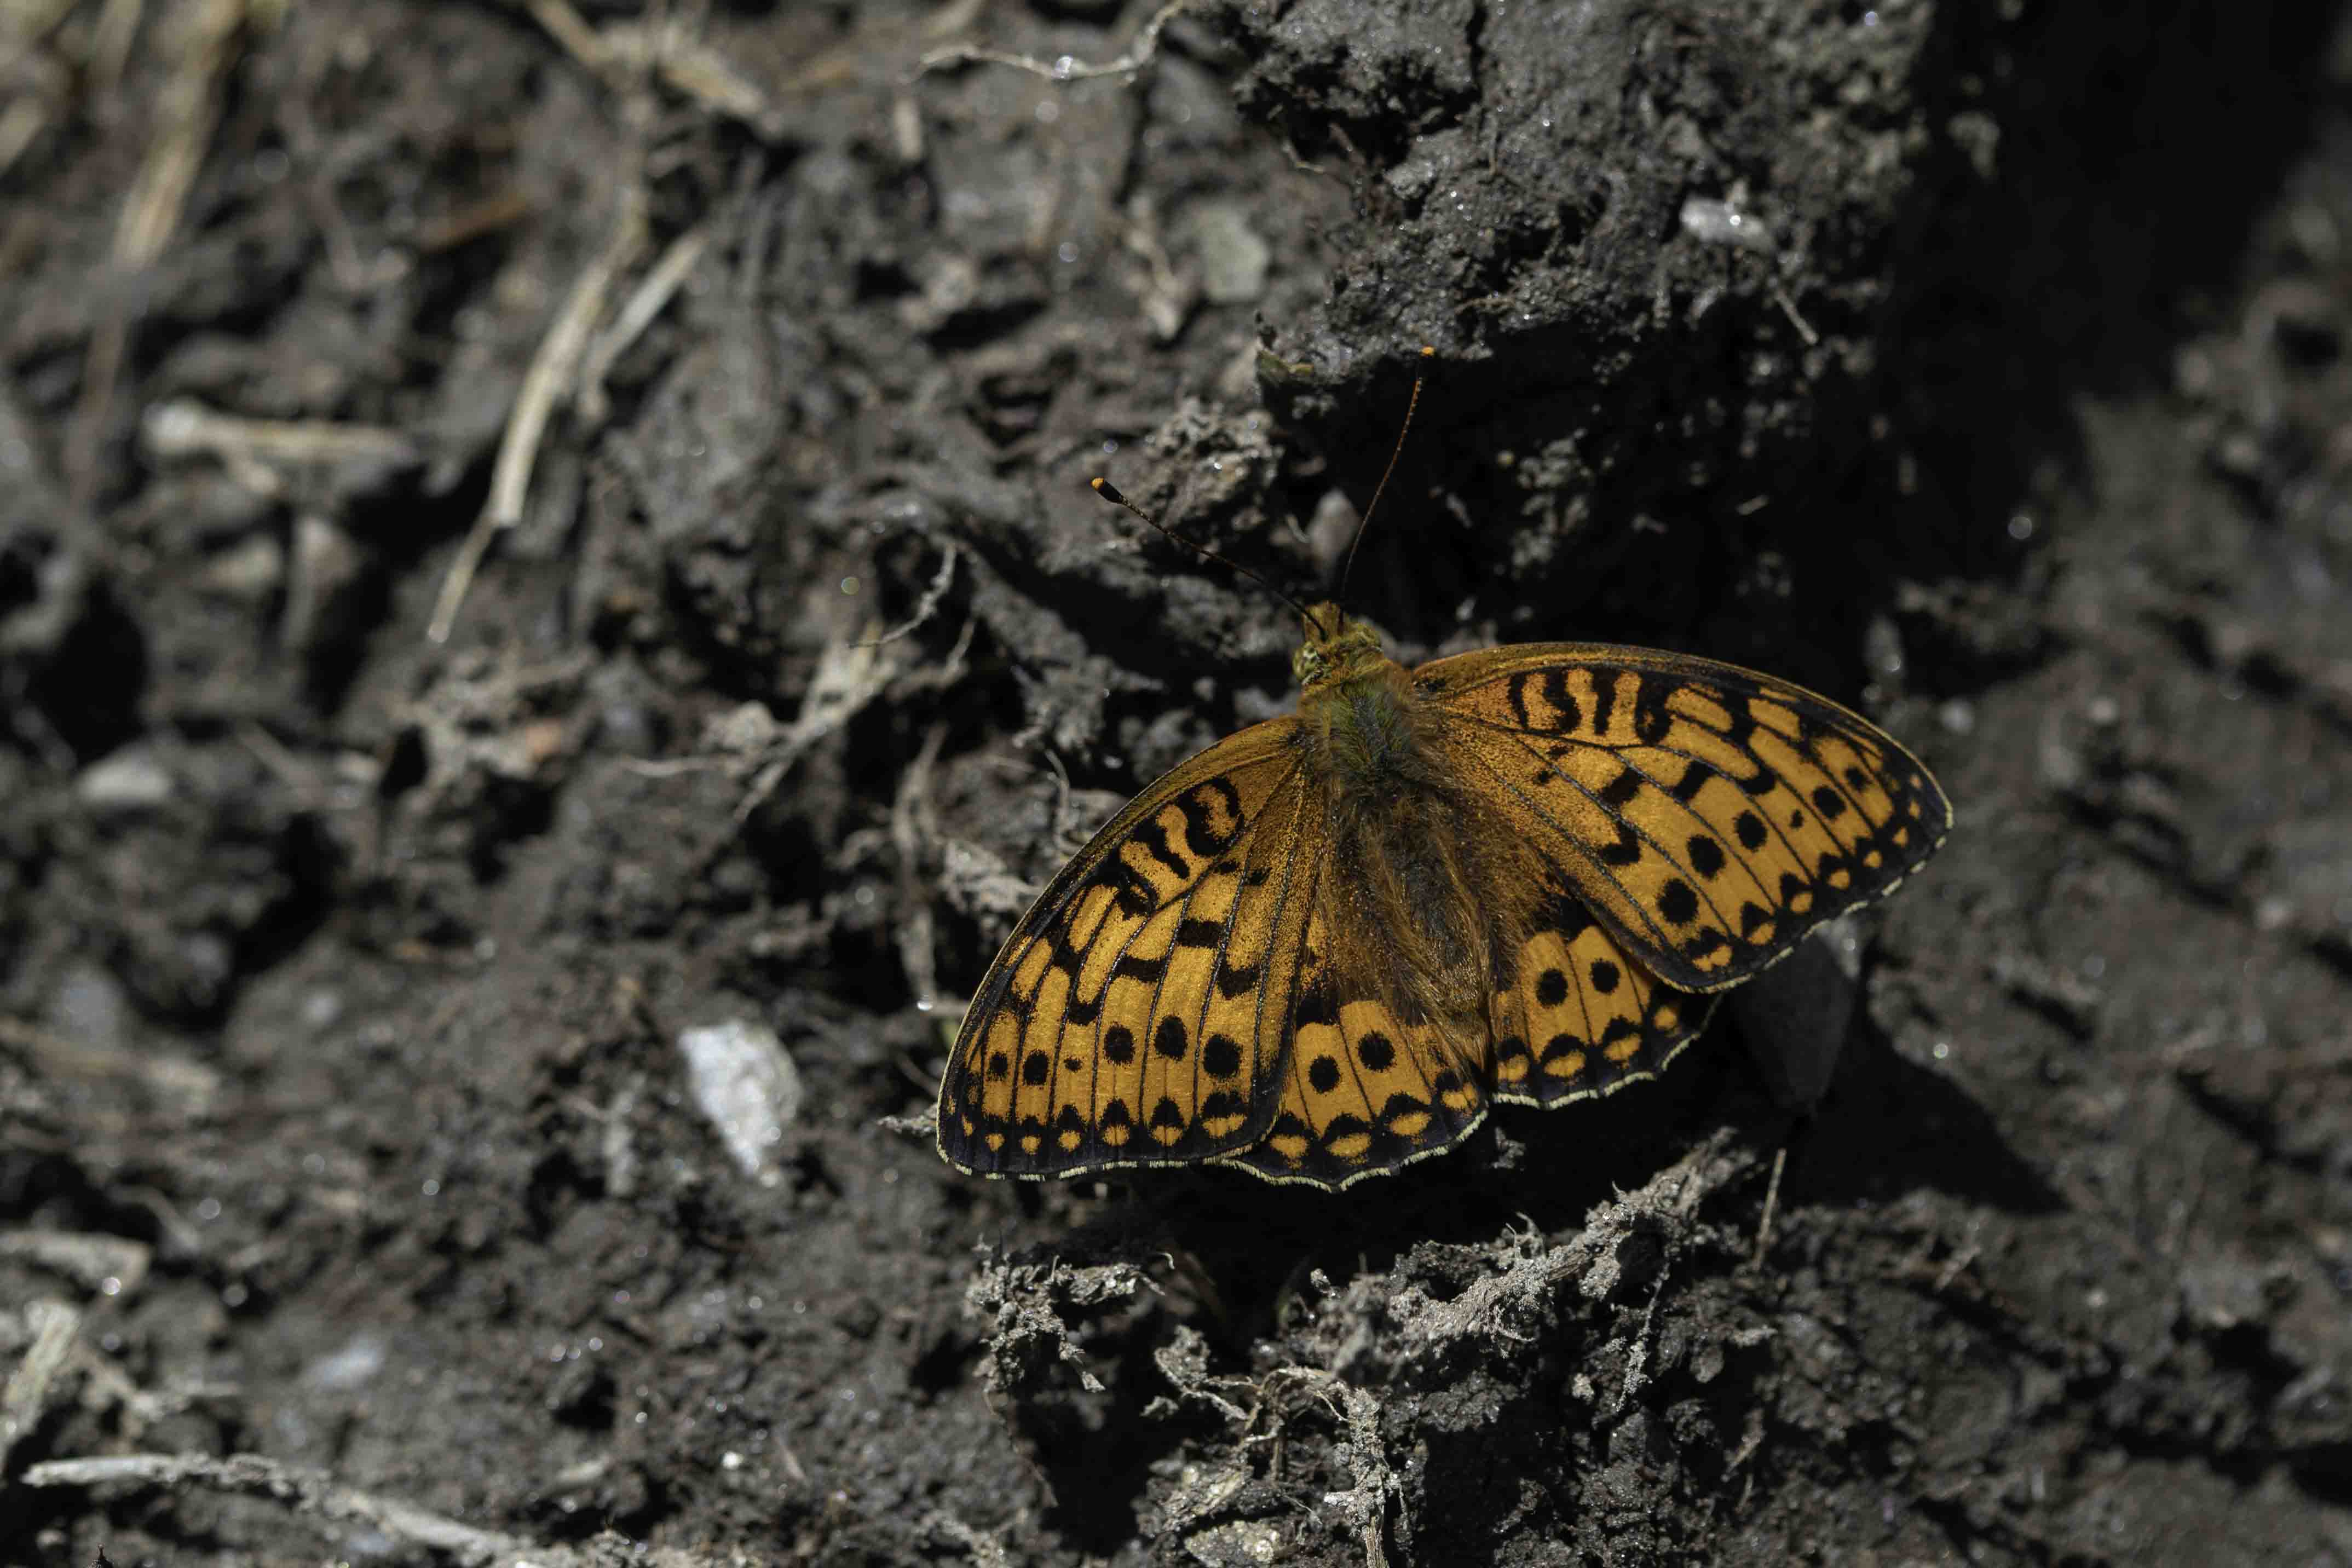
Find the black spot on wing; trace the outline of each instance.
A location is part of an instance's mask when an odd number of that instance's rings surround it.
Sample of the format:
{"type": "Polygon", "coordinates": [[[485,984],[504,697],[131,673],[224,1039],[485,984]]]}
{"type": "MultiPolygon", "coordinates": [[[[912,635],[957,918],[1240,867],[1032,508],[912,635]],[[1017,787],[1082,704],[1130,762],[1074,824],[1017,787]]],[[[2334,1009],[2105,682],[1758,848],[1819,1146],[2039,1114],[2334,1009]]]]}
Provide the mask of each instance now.
{"type": "MultiPolygon", "coordinates": [[[[1179,879],[1190,878],[1192,869],[1191,863],[1174,853],[1169,845],[1167,833],[1154,818],[1139,824],[1130,831],[1129,842],[1139,847],[1155,861],[1179,879]]],[[[1181,809],[1190,802],[1179,802],[1181,809]]]]}
{"type": "Polygon", "coordinates": [[[1686,853],[1692,868],[1703,878],[1710,880],[1720,873],[1726,864],[1726,856],[1720,845],[1709,835],[1696,834],[1690,837],[1686,845],[1686,853]]]}
{"type": "Polygon", "coordinates": [[[1556,668],[1544,671],[1543,689],[1545,700],[1556,711],[1557,716],[1553,727],[1556,732],[1569,732],[1579,729],[1582,717],[1580,705],[1570,689],[1566,671],[1556,668]]]}
{"type": "Polygon", "coordinates": [[[1050,965],[1075,978],[1082,966],[1084,959],[1083,952],[1071,943],[1068,938],[1066,921],[1057,917],[1048,926],[1042,938],[1047,944],[1050,965]]]}
{"type": "Polygon", "coordinates": [[[1538,910],[1538,918],[1542,928],[1558,933],[1563,942],[1570,942],[1596,922],[1587,906],[1570,892],[1553,888],[1538,910]]]}
{"type": "Polygon", "coordinates": [[[1240,795],[1229,781],[1213,775],[1191,788],[1176,803],[1184,820],[1186,847],[1194,857],[1206,859],[1221,853],[1237,838],[1244,826],[1240,795]],[[1226,826],[1220,830],[1218,824],[1220,817],[1226,826]]]}
{"type": "Polygon", "coordinates": [[[1124,955],[1117,960],[1111,972],[1112,980],[1131,979],[1149,984],[1158,984],[1164,976],[1167,967],[1166,960],[1124,955]]]}
{"type": "MultiPolygon", "coordinates": [[[[1118,910],[1129,919],[1140,919],[1150,914],[1157,906],[1155,890],[1149,879],[1115,853],[1106,857],[1095,879],[1096,884],[1110,889],[1118,910]]],[[[1076,973],[1074,963],[1069,966],[1072,973],[1076,973]]]]}
{"type": "Polygon", "coordinates": [[[1188,1034],[1182,1022],[1172,1015],[1161,1018],[1153,1037],[1153,1050],[1161,1057],[1172,1060],[1181,1060],[1185,1055],[1189,1045],[1188,1034]]]}
{"type": "Polygon", "coordinates": [[[1224,928],[1223,922],[1187,918],[1181,921],[1175,938],[1176,946],[1187,948],[1213,948],[1220,944],[1224,928]]]}
{"type": "Polygon", "coordinates": [[[1613,678],[1604,673],[1594,680],[1595,694],[1591,727],[1597,736],[1605,736],[1610,730],[1616,699],[1616,684],[1613,678]]]}
{"type": "Polygon", "coordinates": [[[1240,1096],[1226,1090],[1213,1090],[1204,1097],[1200,1105],[1200,1119],[1204,1121],[1219,1121],[1230,1119],[1236,1120],[1245,1118],[1249,1109],[1248,1102],[1240,1096]]]}
{"type": "Polygon", "coordinates": [[[1294,1014],[1296,1026],[1336,1026],[1339,1021],[1336,989],[1327,973],[1318,975],[1300,991],[1294,1014]]]}
{"type": "Polygon", "coordinates": [[[1213,1034],[1204,1043],[1202,1050],[1202,1065],[1212,1077],[1222,1079],[1234,1078],[1239,1074],[1243,1064],[1243,1054],[1237,1042],[1223,1034],[1213,1034]]]}
{"type": "Polygon", "coordinates": [[[1672,728],[1673,720],[1665,703],[1675,689],[1674,680],[1651,671],[1636,672],[1633,724],[1636,738],[1645,744],[1657,744],[1664,739],[1672,728]]]}

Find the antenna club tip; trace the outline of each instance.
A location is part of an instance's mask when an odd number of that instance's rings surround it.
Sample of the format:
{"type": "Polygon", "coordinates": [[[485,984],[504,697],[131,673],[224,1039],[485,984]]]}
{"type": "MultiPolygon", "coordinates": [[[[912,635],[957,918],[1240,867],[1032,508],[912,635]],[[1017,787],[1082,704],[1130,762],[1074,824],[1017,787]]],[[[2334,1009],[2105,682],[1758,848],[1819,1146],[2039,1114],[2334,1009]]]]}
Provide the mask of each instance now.
{"type": "Polygon", "coordinates": [[[1129,504],[1122,493],[1106,478],[1098,476],[1088,480],[1090,488],[1106,500],[1123,507],[1129,504]]]}
{"type": "Polygon", "coordinates": [[[1424,359],[1431,359],[1434,357],[1437,352],[1433,345],[1423,344],[1419,351],[1419,356],[1424,359]]]}

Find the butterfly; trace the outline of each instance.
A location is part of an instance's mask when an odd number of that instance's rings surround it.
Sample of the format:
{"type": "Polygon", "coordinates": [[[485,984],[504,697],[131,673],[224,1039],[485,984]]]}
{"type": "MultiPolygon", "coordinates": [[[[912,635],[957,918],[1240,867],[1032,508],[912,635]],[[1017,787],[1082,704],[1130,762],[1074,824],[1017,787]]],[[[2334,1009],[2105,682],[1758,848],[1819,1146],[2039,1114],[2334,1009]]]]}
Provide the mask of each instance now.
{"type": "Polygon", "coordinates": [[[1054,879],[1005,941],[968,1009],[939,1090],[937,1146],[958,1171],[991,1176],[1070,1176],[1129,1167],[1212,1163],[1332,1191],[1455,1147],[1496,1103],[1555,1107],[1655,1076],[1702,1030],[1717,995],[1789,954],[1814,926],[1890,892],[1939,847],[1952,821],[1948,801],[1927,769],[1888,734],[1835,702],[1766,674],[1677,653],[1578,642],[1499,647],[1403,668],[1367,624],[1326,603],[1303,607],[1297,712],[1239,731],[1170,772],[1137,796],[1054,879]]]}

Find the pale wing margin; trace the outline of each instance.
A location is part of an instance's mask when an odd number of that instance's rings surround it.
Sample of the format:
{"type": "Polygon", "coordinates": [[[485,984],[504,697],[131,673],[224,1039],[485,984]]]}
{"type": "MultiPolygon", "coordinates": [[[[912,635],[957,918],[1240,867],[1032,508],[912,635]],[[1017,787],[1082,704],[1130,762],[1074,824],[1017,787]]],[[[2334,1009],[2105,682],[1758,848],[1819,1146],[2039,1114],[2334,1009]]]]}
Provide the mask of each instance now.
{"type": "Polygon", "coordinates": [[[1273,1117],[1283,1024],[1295,988],[1312,879],[1306,871],[1312,835],[1294,742],[1297,721],[1286,718],[1244,730],[1160,779],[1114,818],[1056,877],[1009,936],[969,1009],[941,1085],[938,1113],[940,1151],[951,1165],[972,1173],[1038,1176],[1194,1160],[1246,1146],[1273,1117]]]}

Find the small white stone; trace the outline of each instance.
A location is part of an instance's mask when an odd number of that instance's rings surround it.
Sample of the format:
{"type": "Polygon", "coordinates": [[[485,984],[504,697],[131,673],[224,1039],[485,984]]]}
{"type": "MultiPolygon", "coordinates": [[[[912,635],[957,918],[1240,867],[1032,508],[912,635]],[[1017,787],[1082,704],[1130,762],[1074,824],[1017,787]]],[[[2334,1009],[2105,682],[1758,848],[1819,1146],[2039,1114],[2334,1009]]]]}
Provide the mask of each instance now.
{"type": "Polygon", "coordinates": [[[756,1178],[768,1172],[785,1130],[798,1116],[804,1092],[798,1069],[775,1033],[763,1025],[741,1019],[681,1031],[677,1045],[686,1060],[689,1089],[698,1109],[713,1122],[734,1162],[745,1175],[756,1178]]]}

